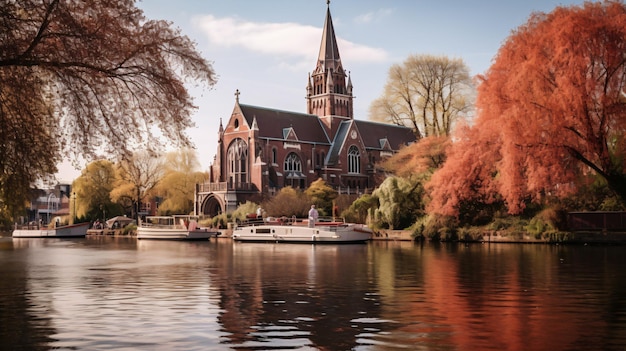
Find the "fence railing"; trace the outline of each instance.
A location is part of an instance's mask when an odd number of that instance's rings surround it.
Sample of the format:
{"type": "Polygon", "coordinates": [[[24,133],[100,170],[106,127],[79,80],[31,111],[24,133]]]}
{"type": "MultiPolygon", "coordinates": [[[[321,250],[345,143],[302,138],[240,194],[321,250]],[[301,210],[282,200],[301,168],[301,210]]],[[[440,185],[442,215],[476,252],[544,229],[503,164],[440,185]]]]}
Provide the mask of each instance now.
{"type": "MultiPolygon", "coordinates": [[[[218,182],[216,183],[208,183],[198,184],[198,192],[203,193],[233,191],[252,191],[256,190],[256,186],[252,183],[238,183],[234,184],[226,182],[218,182]]],[[[370,188],[348,187],[335,186],[334,189],[341,195],[355,195],[370,194],[374,190],[370,188]]],[[[274,195],[281,189],[272,187],[268,189],[269,195],[274,195]]]]}
{"type": "Polygon", "coordinates": [[[256,186],[252,183],[237,183],[220,182],[216,183],[208,183],[198,184],[198,190],[200,193],[204,193],[224,191],[252,191],[256,190],[256,186]]]}
{"type": "Polygon", "coordinates": [[[568,213],[568,228],[572,231],[626,231],[626,212],[611,212],[608,211],[604,212],[572,212],[568,213]]]}

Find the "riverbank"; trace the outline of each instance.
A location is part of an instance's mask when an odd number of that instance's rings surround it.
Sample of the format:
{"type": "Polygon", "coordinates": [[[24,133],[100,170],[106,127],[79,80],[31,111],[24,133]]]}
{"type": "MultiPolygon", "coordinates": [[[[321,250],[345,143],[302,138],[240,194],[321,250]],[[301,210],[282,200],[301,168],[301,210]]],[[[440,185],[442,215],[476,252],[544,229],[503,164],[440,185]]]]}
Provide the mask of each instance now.
{"type": "MultiPolygon", "coordinates": [[[[491,243],[512,243],[535,244],[587,244],[610,245],[626,245],[626,232],[595,231],[555,232],[536,234],[531,234],[523,232],[497,231],[486,231],[482,233],[474,236],[468,236],[451,240],[438,240],[442,241],[474,242],[491,243]]],[[[412,231],[406,230],[379,230],[372,239],[377,240],[406,241],[435,241],[434,239],[426,238],[413,238],[412,231]]]]}

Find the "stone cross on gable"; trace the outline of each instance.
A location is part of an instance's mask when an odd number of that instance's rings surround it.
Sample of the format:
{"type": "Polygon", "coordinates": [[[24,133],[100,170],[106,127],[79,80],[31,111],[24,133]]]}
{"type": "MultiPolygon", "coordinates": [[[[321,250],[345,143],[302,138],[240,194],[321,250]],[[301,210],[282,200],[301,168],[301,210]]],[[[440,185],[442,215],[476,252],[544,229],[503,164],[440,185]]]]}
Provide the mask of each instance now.
{"type": "Polygon", "coordinates": [[[236,102],[239,103],[239,98],[240,92],[237,88],[236,91],[234,94],[236,97],[236,102]]]}

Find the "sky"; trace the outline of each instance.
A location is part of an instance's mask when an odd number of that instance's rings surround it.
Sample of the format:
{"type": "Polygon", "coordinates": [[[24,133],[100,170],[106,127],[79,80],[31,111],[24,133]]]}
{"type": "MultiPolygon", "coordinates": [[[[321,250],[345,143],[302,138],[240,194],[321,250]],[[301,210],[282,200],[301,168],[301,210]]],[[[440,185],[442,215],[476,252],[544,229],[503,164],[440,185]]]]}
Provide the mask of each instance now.
{"type": "MultiPolygon", "coordinates": [[[[289,111],[306,113],[306,86],[309,73],[315,68],[327,6],[326,0],[143,0],[136,3],[148,19],[167,20],[195,42],[198,50],[212,64],[219,81],[211,89],[188,85],[197,109],[192,116],[196,126],[186,131],[195,145],[201,171],[207,171],[217,151],[217,133],[220,121],[227,122],[234,107],[236,90],[240,90],[239,103],[289,111]]],[[[414,0],[331,0],[329,5],[344,69],[350,72],[353,85],[355,118],[367,120],[370,103],[381,95],[386,82],[389,68],[394,64],[400,64],[411,55],[443,55],[464,60],[472,76],[486,72],[500,47],[513,30],[526,22],[534,11],[549,12],[558,6],[582,5],[583,1],[531,0],[440,0],[436,1],[414,0]]],[[[80,175],[80,171],[67,162],[59,166],[57,177],[61,182],[70,182],[80,175]]]]}

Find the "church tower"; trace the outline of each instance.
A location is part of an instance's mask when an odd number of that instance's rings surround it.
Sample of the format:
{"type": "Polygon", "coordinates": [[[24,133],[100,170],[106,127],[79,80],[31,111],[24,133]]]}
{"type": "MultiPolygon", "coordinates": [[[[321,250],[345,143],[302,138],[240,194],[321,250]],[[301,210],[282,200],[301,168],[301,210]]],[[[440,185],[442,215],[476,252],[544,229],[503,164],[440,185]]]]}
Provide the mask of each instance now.
{"type": "Polygon", "coordinates": [[[341,62],[336,38],[330,12],[330,0],[327,0],[327,9],[318,59],[314,71],[309,75],[307,87],[307,113],[317,115],[333,136],[340,122],[349,119],[353,119],[353,99],[351,78],[345,72],[341,62]]]}

